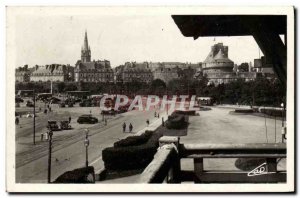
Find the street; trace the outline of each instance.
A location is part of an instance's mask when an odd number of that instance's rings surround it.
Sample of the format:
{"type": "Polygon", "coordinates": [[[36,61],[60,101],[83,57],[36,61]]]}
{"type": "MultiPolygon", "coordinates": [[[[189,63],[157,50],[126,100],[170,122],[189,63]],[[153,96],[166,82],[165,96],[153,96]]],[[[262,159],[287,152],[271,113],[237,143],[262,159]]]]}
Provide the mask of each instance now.
{"type": "MultiPolygon", "coordinates": [[[[158,121],[158,118],[154,118],[154,110],[146,111],[136,111],[136,110],[114,116],[109,116],[108,119],[107,126],[104,126],[99,108],[95,107],[87,108],[76,107],[72,108],[57,108],[49,115],[51,119],[57,119],[55,120],[66,119],[72,114],[72,119],[71,124],[74,130],[56,131],[53,134],[53,143],[51,179],[52,181],[64,172],[85,166],[85,151],[84,142],[85,136],[84,129],[88,127],[89,131],[90,146],[88,147],[89,159],[89,164],[95,167],[96,172],[103,168],[103,163],[101,159],[102,149],[113,145],[114,142],[133,134],[145,128],[147,119],[150,119],[150,126],[154,121],[158,121]],[[91,125],[85,124],[80,125],[76,123],[77,118],[79,114],[86,114],[90,112],[91,111],[93,115],[99,119],[100,123],[91,125]],[[128,127],[131,122],[134,128],[132,133],[122,133],[122,125],[125,121],[128,127]]],[[[25,126],[21,128],[17,127],[16,140],[17,143],[16,148],[17,152],[16,157],[16,183],[43,183],[47,181],[48,145],[48,141],[41,141],[40,136],[41,133],[46,132],[46,124],[49,117],[40,113],[37,118],[36,135],[36,145],[33,145],[32,127],[25,126]]],[[[26,122],[22,119],[20,123],[22,127],[22,121],[26,122]]]]}

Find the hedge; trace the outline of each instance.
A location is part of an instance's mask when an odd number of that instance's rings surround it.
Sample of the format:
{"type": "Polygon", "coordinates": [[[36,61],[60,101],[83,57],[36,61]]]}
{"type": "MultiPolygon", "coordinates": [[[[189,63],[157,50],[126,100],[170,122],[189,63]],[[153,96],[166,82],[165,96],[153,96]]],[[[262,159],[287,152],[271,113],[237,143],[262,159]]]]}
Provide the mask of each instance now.
{"type": "Polygon", "coordinates": [[[166,123],[166,127],[169,129],[182,129],[186,127],[188,123],[186,120],[187,120],[187,116],[178,114],[175,112],[170,116],[168,117],[168,121],[166,123]]]}
{"type": "Polygon", "coordinates": [[[89,167],[85,168],[87,167],[71,170],[73,171],[68,171],[59,176],[53,183],[95,183],[95,176],[94,167],[90,166],[89,167]]]}
{"type": "Polygon", "coordinates": [[[283,111],[280,109],[274,109],[264,108],[260,108],[259,110],[260,112],[270,116],[282,117],[282,113],[285,118],[286,115],[286,111],[281,112],[283,111]]]}
{"type": "Polygon", "coordinates": [[[252,109],[235,109],[235,112],[238,113],[254,113],[254,110],[252,109]]]}
{"type": "Polygon", "coordinates": [[[196,111],[194,110],[184,110],[186,111],[180,110],[176,110],[174,113],[182,115],[196,115],[196,111]]]}
{"type": "MultiPolygon", "coordinates": [[[[136,141],[129,141],[125,143],[126,144],[121,143],[122,147],[118,142],[117,146],[105,148],[102,152],[102,158],[104,162],[105,169],[114,171],[119,170],[132,170],[145,168],[153,159],[159,145],[158,140],[163,134],[158,132],[151,132],[151,137],[149,137],[148,141],[142,144],[138,145],[136,141]],[[128,144],[131,142],[133,145],[128,144]]],[[[147,132],[148,136],[150,132],[147,132]]],[[[140,140],[145,141],[141,138],[140,140]]]]}
{"type": "Polygon", "coordinates": [[[146,132],[139,136],[130,136],[124,139],[118,141],[114,143],[114,147],[116,148],[117,147],[123,147],[132,146],[136,146],[146,143],[152,135],[153,132],[151,131],[144,131],[146,132]]]}

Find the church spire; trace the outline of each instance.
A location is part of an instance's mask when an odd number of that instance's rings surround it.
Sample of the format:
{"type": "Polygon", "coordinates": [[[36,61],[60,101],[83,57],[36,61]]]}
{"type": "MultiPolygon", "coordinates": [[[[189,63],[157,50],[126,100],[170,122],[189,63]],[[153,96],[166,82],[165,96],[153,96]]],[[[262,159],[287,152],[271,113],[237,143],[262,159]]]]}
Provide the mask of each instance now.
{"type": "Polygon", "coordinates": [[[84,62],[90,62],[91,60],[91,53],[90,48],[88,44],[88,42],[87,31],[85,31],[84,43],[81,51],[81,61],[84,62]]]}
{"type": "Polygon", "coordinates": [[[88,50],[89,49],[88,42],[87,31],[85,31],[84,45],[83,49],[84,47],[84,50],[88,50]]]}

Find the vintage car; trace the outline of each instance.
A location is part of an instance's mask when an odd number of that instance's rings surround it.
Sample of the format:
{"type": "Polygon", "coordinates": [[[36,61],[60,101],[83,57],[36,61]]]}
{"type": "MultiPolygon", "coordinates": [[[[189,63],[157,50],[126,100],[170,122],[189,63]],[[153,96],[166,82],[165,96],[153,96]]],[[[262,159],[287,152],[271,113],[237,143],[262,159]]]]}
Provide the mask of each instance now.
{"type": "Polygon", "coordinates": [[[70,126],[69,121],[61,121],[60,124],[60,129],[62,130],[66,130],[71,129],[71,124],[70,126]]]}
{"type": "Polygon", "coordinates": [[[59,131],[60,129],[57,123],[57,121],[51,121],[53,120],[49,121],[48,120],[48,124],[47,128],[52,131],[59,131]]]}
{"type": "Polygon", "coordinates": [[[26,106],[29,107],[34,107],[34,103],[33,102],[28,100],[26,103],[26,106]]]}
{"type": "Polygon", "coordinates": [[[85,115],[81,115],[78,119],[77,122],[80,124],[94,124],[98,122],[98,119],[96,118],[91,115],[87,115],[89,114],[85,115]]]}
{"type": "Polygon", "coordinates": [[[85,99],[87,100],[82,100],[79,104],[80,107],[92,107],[92,101],[89,99],[85,99]]]}
{"type": "Polygon", "coordinates": [[[118,113],[118,112],[113,109],[109,110],[102,110],[101,113],[103,115],[114,115],[118,113]]]}
{"type": "Polygon", "coordinates": [[[23,99],[19,97],[15,97],[15,102],[17,103],[21,103],[25,101],[23,99]]]}

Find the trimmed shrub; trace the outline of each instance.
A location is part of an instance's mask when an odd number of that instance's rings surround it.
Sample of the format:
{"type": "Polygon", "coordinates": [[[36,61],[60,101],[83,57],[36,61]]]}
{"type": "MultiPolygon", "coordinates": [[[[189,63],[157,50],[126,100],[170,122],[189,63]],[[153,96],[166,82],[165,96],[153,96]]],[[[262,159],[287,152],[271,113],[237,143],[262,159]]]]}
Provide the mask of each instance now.
{"type": "Polygon", "coordinates": [[[194,110],[187,110],[183,111],[181,110],[177,110],[173,113],[183,115],[195,115],[196,113],[196,111],[194,110]]]}
{"type": "Polygon", "coordinates": [[[59,176],[53,183],[95,183],[95,178],[94,167],[90,166],[87,168],[83,168],[75,169],[71,171],[68,171],[59,176]]]}
{"type": "MultiPolygon", "coordinates": [[[[152,134],[148,139],[148,141],[142,144],[133,146],[113,147],[105,148],[102,152],[102,158],[104,162],[105,169],[114,171],[119,170],[132,170],[145,168],[153,159],[153,157],[155,154],[159,145],[158,139],[162,136],[162,133],[158,133],[152,132],[150,133],[152,134]]],[[[128,144],[122,144],[125,145],[130,145],[128,144]]],[[[147,132],[148,135],[150,132],[147,132]]]]}
{"type": "Polygon", "coordinates": [[[182,129],[186,127],[187,127],[188,122],[187,121],[187,116],[178,114],[175,112],[170,116],[168,117],[168,121],[166,123],[166,127],[169,129],[182,129]]]}
{"type": "Polygon", "coordinates": [[[238,113],[254,113],[254,110],[252,109],[235,109],[235,112],[238,113]]]}
{"type": "Polygon", "coordinates": [[[130,170],[143,168],[147,166],[152,160],[157,148],[153,146],[147,145],[141,145],[139,146],[122,147],[116,148],[112,147],[104,149],[102,153],[102,157],[104,162],[105,168],[109,170],[130,170]]]}
{"type": "Polygon", "coordinates": [[[139,136],[130,136],[124,139],[118,141],[114,143],[114,147],[116,148],[119,147],[136,146],[146,143],[152,135],[153,132],[151,131],[144,131],[146,132],[139,136]]]}
{"type": "MultiPolygon", "coordinates": [[[[260,112],[270,116],[282,117],[282,111],[281,109],[277,109],[263,108],[259,108],[259,110],[260,112]]],[[[286,115],[286,111],[284,111],[283,114],[284,118],[286,115]]]]}

